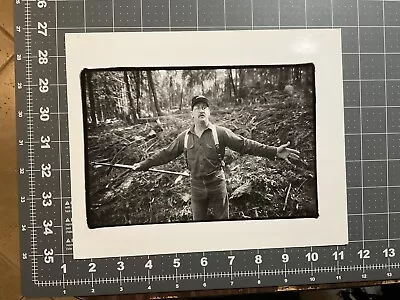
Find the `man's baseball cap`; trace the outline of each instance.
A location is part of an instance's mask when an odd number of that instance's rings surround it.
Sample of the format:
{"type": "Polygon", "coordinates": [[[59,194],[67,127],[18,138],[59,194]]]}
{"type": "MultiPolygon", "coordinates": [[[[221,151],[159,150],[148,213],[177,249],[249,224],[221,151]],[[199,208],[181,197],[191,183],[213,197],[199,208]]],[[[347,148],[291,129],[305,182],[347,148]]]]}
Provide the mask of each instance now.
{"type": "Polygon", "coordinates": [[[209,100],[204,96],[203,96],[199,95],[201,96],[196,96],[192,98],[192,104],[191,106],[193,111],[193,108],[196,104],[201,103],[205,103],[209,108],[210,104],[209,106],[209,100]]]}

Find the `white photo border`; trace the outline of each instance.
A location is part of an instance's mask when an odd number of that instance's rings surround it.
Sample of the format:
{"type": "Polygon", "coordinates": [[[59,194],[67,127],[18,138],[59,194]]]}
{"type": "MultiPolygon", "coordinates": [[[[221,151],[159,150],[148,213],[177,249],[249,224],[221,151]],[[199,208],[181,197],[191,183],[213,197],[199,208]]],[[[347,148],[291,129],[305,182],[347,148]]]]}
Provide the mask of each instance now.
{"type": "Polygon", "coordinates": [[[348,244],[347,204],[345,158],[344,112],[342,66],[341,29],[290,29],[284,30],[268,30],[161,32],[79,33],[65,33],[66,47],[67,95],[68,100],[71,192],[74,259],[166,254],[234,250],[339,245],[348,244]],[[90,229],[87,223],[85,181],[85,152],[82,98],[80,75],[83,69],[139,67],[169,67],[244,66],[288,65],[313,63],[315,67],[317,187],[319,218],[202,222],[137,225],[90,229]]]}

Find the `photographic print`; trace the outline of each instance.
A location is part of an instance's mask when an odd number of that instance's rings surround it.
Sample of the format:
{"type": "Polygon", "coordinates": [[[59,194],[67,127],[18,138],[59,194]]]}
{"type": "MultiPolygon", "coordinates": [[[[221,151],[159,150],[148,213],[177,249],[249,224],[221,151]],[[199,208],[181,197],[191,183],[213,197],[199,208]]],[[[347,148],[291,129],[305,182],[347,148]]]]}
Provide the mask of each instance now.
{"type": "Polygon", "coordinates": [[[74,239],[74,259],[86,258],[197,252],[347,244],[347,225],[346,186],[341,46],[341,30],[308,30],[283,30],[188,32],[106,33],[66,34],[66,56],[69,140],[70,144],[72,219],[74,239]]]}
{"type": "Polygon", "coordinates": [[[85,148],[87,156],[86,198],[88,227],[114,226],[176,222],[292,218],[318,218],[317,176],[316,169],[314,64],[299,65],[246,67],[236,68],[156,69],[109,69],[85,70],[81,73],[85,130],[85,148]]]}

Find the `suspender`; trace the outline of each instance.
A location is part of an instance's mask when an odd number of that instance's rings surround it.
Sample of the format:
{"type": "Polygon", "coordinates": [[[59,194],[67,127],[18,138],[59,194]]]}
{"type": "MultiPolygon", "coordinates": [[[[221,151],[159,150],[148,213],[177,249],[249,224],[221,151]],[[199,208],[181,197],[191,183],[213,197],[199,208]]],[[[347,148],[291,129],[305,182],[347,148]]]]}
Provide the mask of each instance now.
{"type": "MultiPolygon", "coordinates": [[[[223,158],[220,151],[219,142],[217,133],[215,125],[211,125],[209,126],[212,132],[213,139],[215,147],[216,147],[217,155],[221,168],[222,167],[226,166],[225,165],[223,158]]],[[[187,155],[188,137],[189,133],[189,129],[187,130],[186,130],[184,138],[184,154],[187,165],[188,167],[187,155]]]]}
{"type": "Polygon", "coordinates": [[[186,130],[184,138],[184,149],[187,150],[188,140],[188,134],[190,130],[188,130],[190,129],[186,130]]]}
{"type": "Polygon", "coordinates": [[[188,136],[190,129],[186,130],[184,138],[184,155],[187,167],[189,170],[189,167],[187,157],[187,150],[188,140],[188,136]]]}

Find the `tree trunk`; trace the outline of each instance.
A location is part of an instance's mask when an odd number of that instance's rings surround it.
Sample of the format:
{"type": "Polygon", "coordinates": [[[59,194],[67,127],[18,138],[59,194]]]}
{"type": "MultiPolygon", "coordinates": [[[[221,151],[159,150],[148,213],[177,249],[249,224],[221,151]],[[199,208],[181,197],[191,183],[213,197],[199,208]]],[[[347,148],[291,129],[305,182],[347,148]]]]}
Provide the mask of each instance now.
{"type": "Polygon", "coordinates": [[[183,100],[184,86],[185,82],[184,73],[182,73],[181,79],[182,79],[180,94],[180,102],[179,109],[181,112],[183,105],[183,100]]]}
{"type": "Polygon", "coordinates": [[[296,69],[296,75],[295,86],[297,86],[301,87],[302,85],[301,77],[301,73],[302,67],[301,69],[300,67],[296,69]]]}
{"type": "Polygon", "coordinates": [[[238,82],[238,71],[239,70],[235,69],[235,86],[237,90],[238,82]]]}
{"type": "Polygon", "coordinates": [[[245,74],[243,69],[239,69],[239,97],[243,98],[245,97],[244,86],[245,74]]]}
{"type": "Polygon", "coordinates": [[[276,78],[277,68],[273,68],[270,73],[270,81],[272,89],[272,91],[275,87],[276,82],[276,78]]]}
{"type": "Polygon", "coordinates": [[[153,96],[154,103],[156,111],[158,116],[161,116],[162,114],[158,101],[156,92],[153,80],[151,71],[146,71],[147,73],[148,80],[150,92],[153,96]]]}
{"type": "Polygon", "coordinates": [[[294,81],[294,69],[295,69],[294,67],[290,67],[289,71],[289,75],[288,82],[290,85],[293,85],[294,81]]]}
{"type": "Polygon", "coordinates": [[[214,89],[213,96],[215,100],[218,96],[218,91],[219,93],[217,82],[217,73],[215,70],[214,75],[214,89]]]}
{"type": "Polygon", "coordinates": [[[105,122],[107,115],[106,117],[105,99],[105,87],[107,83],[107,81],[104,75],[105,74],[99,74],[98,79],[98,81],[96,85],[97,89],[98,99],[98,107],[100,112],[97,117],[101,116],[101,121],[104,122],[105,122]]]}
{"type": "Polygon", "coordinates": [[[126,88],[126,95],[128,99],[129,107],[129,119],[132,121],[131,117],[132,118],[134,123],[137,123],[138,118],[136,112],[134,101],[131,90],[130,78],[129,77],[127,71],[124,71],[123,74],[124,76],[124,80],[126,88]]]}
{"type": "Polygon", "coordinates": [[[280,67],[278,73],[278,90],[279,90],[283,91],[285,86],[286,86],[288,77],[287,68],[284,67],[280,67]]]}
{"type": "Polygon", "coordinates": [[[181,89],[180,96],[180,101],[179,110],[182,110],[183,102],[183,84],[181,89]]]}
{"type": "Polygon", "coordinates": [[[88,93],[90,105],[90,107],[91,123],[93,127],[96,127],[97,125],[96,112],[95,101],[94,97],[93,84],[92,79],[93,81],[93,74],[91,70],[87,71],[87,77],[88,93]]]}
{"type": "Polygon", "coordinates": [[[234,95],[235,100],[237,97],[237,92],[235,84],[233,80],[233,76],[232,71],[233,70],[229,69],[229,77],[231,84],[234,95]]]}
{"type": "Polygon", "coordinates": [[[141,93],[141,71],[134,71],[134,79],[135,83],[136,101],[136,113],[138,117],[139,119],[141,115],[140,112],[140,104],[139,104],[141,93]]]}
{"type": "Polygon", "coordinates": [[[109,82],[106,82],[105,87],[105,103],[106,115],[106,119],[111,119],[113,116],[112,108],[111,103],[111,94],[110,89],[108,84],[107,83],[109,82]]]}
{"type": "Polygon", "coordinates": [[[170,76],[169,87],[169,107],[171,111],[174,105],[174,98],[173,94],[174,96],[173,85],[173,81],[172,76],[170,76]]]}
{"type": "Polygon", "coordinates": [[[104,122],[104,110],[103,108],[104,104],[102,100],[100,99],[98,99],[98,104],[96,108],[97,108],[97,118],[101,121],[99,122],[104,122]]]}

